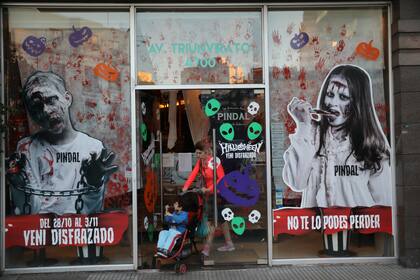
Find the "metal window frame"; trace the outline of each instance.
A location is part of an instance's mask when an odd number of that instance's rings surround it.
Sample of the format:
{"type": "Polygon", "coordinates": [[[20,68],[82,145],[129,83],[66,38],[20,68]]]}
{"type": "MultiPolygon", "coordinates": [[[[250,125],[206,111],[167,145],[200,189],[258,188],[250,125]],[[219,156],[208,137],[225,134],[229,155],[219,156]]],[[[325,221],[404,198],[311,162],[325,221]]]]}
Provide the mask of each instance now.
{"type": "MultiPolygon", "coordinates": [[[[5,140],[1,135],[0,144],[0,151],[4,151],[0,153],[0,217],[0,273],[5,270],[5,204],[6,193],[5,188],[5,153],[5,140]]],[[[4,45],[3,22],[3,9],[4,8],[0,7],[0,41],[0,62],[1,82],[0,102],[5,105],[5,91],[4,78],[5,76],[4,72],[5,68],[4,50],[3,43],[4,45]]]]}
{"type": "MultiPolygon", "coordinates": [[[[131,264],[120,264],[81,266],[75,266],[71,268],[80,271],[128,270],[137,269],[138,265],[138,244],[137,231],[138,227],[137,214],[137,194],[138,168],[137,164],[135,99],[137,90],[143,90],[200,89],[265,89],[265,126],[267,143],[271,143],[271,120],[269,103],[270,99],[268,53],[268,12],[273,9],[310,8],[333,8],[378,7],[387,8],[388,20],[387,24],[388,52],[388,86],[390,110],[391,162],[393,194],[393,202],[392,209],[393,215],[394,257],[359,257],[342,259],[338,258],[310,258],[288,259],[273,259],[273,243],[272,222],[268,222],[267,227],[267,251],[268,265],[312,264],[335,263],[367,263],[371,262],[396,263],[398,258],[398,234],[397,229],[395,169],[396,165],[395,148],[395,116],[393,92],[392,52],[391,43],[392,3],[388,1],[381,1],[355,2],[335,2],[267,3],[263,2],[247,3],[223,3],[211,4],[207,3],[187,4],[142,4],[120,3],[111,4],[63,3],[16,3],[10,2],[0,5],[0,20],[3,21],[3,7],[25,7],[58,8],[68,9],[75,8],[91,9],[104,8],[110,9],[115,8],[129,8],[130,44],[130,74],[131,78],[130,85],[131,119],[132,177],[132,207],[133,211],[132,218],[133,242],[132,246],[133,260],[131,264]],[[193,9],[204,11],[227,8],[234,9],[239,11],[244,8],[261,8],[263,82],[259,84],[219,84],[175,85],[138,85],[136,73],[137,62],[136,45],[136,33],[137,9],[148,9],[172,10],[193,9]]],[[[0,212],[1,226],[0,239],[1,259],[0,268],[5,274],[20,273],[49,272],[61,272],[68,271],[69,266],[46,267],[36,268],[5,268],[4,226],[5,218],[5,187],[5,177],[3,173],[0,179],[0,212]]],[[[267,220],[272,221],[271,172],[271,144],[267,144],[266,149],[267,220]]],[[[4,81],[4,58],[1,62],[1,99],[4,103],[4,92],[5,88],[4,81]]],[[[4,57],[3,38],[3,28],[0,32],[1,41],[0,45],[2,57],[4,57]]],[[[4,152],[0,156],[0,167],[4,162],[4,152]]],[[[3,138],[0,144],[4,151],[5,143],[3,138]]]]}

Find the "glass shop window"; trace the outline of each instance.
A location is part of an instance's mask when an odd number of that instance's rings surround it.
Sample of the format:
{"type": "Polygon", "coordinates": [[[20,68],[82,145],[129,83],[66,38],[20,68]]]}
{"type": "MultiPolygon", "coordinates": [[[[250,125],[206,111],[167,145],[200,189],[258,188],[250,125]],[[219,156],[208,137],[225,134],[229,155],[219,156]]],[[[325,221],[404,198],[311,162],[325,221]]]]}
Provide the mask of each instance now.
{"type": "Polygon", "coordinates": [[[4,8],[5,94],[5,103],[8,107],[7,121],[9,125],[6,140],[6,220],[5,239],[7,268],[21,268],[53,266],[123,264],[131,264],[132,236],[129,230],[131,221],[131,147],[129,36],[129,10],[56,9],[50,8],[4,8]]]}
{"type": "Polygon", "coordinates": [[[392,187],[390,157],[390,128],[387,56],[387,9],[377,8],[351,9],[314,9],[300,10],[269,10],[268,26],[269,38],[269,75],[271,115],[273,203],[273,229],[274,235],[273,258],[361,257],[394,256],[392,228],[392,187]]]}
{"type": "Polygon", "coordinates": [[[180,12],[139,11],[137,15],[138,19],[137,24],[137,80],[138,84],[160,84],[164,85],[199,84],[243,84],[262,83],[262,58],[261,13],[254,11],[180,12]]]}

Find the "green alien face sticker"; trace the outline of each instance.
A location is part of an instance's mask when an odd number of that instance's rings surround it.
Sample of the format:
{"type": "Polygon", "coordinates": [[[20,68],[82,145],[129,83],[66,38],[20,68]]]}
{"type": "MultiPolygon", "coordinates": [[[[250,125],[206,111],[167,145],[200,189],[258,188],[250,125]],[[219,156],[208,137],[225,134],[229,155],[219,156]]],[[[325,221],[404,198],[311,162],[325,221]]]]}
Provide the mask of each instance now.
{"type": "Polygon", "coordinates": [[[219,110],[221,106],[220,102],[217,99],[213,98],[206,103],[205,108],[205,113],[207,117],[210,117],[216,114],[219,110]]]}
{"type": "Polygon", "coordinates": [[[246,227],[245,220],[243,217],[234,217],[231,222],[231,226],[234,233],[238,235],[242,235],[244,232],[246,227]]]}
{"type": "Polygon", "coordinates": [[[147,229],[147,234],[149,241],[151,241],[152,243],[154,235],[154,231],[155,229],[153,224],[149,224],[148,228],[147,229]]]}
{"type": "Polygon", "coordinates": [[[232,141],[234,137],[234,129],[232,125],[233,124],[228,123],[224,123],[219,127],[219,131],[223,138],[229,141],[232,141]]]}
{"type": "Polygon", "coordinates": [[[253,123],[249,124],[247,132],[248,136],[249,139],[252,140],[256,139],[262,132],[262,127],[259,123],[255,122],[251,122],[253,123]]]}
{"type": "Polygon", "coordinates": [[[141,133],[141,134],[143,141],[146,141],[147,139],[147,128],[145,124],[143,122],[140,127],[141,133]]]}

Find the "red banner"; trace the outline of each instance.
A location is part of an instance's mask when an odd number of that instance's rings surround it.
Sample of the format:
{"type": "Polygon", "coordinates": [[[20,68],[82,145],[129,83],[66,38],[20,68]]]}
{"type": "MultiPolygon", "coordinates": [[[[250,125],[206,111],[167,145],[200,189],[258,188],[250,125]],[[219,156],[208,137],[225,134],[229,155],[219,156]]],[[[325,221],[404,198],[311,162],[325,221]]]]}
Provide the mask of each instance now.
{"type": "Polygon", "coordinates": [[[368,208],[318,208],[318,212],[316,208],[284,208],[273,210],[273,232],[275,236],[284,233],[292,235],[300,235],[308,233],[314,230],[320,230],[327,234],[331,234],[345,230],[352,230],[364,234],[368,234],[378,232],[384,232],[392,235],[392,212],[391,207],[372,207],[368,208]]]}
{"type": "Polygon", "coordinates": [[[111,246],[119,243],[128,226],[128,217],[127,212],[114,212],[94,214],[90,215],[72,214],[60,216],[50,214],[15,216],[10,216],[6,217],[5,230],[5,238],[6,248],[15,246],[19,246],[36,249],[37,248],[42,248],[46,246],[82,246],[91,244],[95,244],[101,246],[111,246]]]}

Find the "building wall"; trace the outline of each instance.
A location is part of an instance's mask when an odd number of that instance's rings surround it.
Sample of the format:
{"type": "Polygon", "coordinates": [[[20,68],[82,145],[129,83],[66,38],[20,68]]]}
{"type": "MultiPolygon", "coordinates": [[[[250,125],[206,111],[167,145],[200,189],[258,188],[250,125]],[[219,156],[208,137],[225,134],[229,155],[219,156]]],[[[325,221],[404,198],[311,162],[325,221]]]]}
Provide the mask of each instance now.
{"type": "Polygon", "coordinates": [[[396,160],[397,206],[399,251],[399,259],[401,264],[408,267],[420,267],[420,179],[418,175],[420,170],[420,146],[418,140],[420,136],[420,1],[412,0],[393,1],[392,44],[394,83],[396,138],[396,160]]]}

